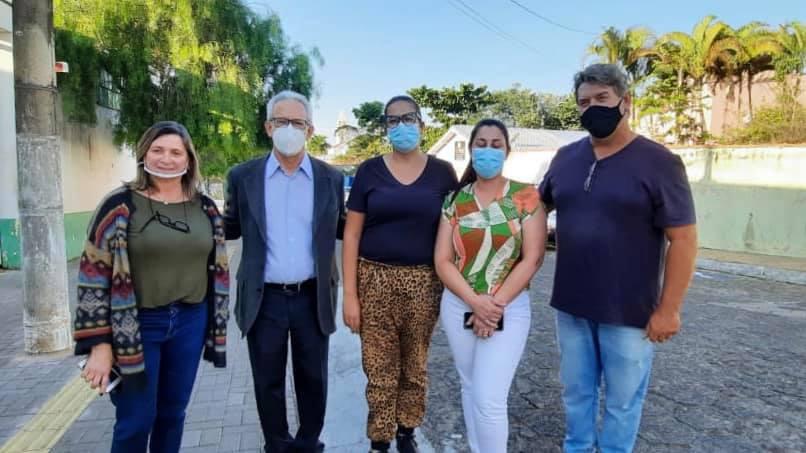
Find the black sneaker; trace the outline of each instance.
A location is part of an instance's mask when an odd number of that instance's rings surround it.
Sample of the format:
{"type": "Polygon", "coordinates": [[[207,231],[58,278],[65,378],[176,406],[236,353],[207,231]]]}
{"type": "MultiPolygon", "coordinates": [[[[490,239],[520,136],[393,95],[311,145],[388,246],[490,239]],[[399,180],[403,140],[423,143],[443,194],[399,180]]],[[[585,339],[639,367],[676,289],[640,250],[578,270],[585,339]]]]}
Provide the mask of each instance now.
{"type": "Polygon", "coordinates": [[[386,442],[380,442],[375,441],[371,442],[371,447],[369,451],[369,453],[388,453],[390,446],[390,444],[386,442]]]}
{"type": "Polygon", "coordinates": [[[397,433],[396,438],[397,451],[400,453],[419,453],[418,445],[416,441],[414,433],[413,432],[409,434],[397,433]]]}

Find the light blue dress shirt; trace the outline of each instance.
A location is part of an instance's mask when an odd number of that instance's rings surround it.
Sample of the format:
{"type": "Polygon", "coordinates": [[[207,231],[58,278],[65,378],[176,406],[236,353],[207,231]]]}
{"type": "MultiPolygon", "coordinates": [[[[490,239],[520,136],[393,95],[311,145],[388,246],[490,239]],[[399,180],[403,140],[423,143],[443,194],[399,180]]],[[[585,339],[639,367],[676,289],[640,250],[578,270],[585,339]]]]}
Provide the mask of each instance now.
{"type": "Polygon", "coordinates": [[[304,281],[315,276],[313,245],[313,209],[314,179],[311,161],[306,152],[299,167],[291,173],[285,173],[273,152],[268,159],[265,172],[265,211],[268,240],[264,276],[264,281],[268,283],[294,283],[304,281]]]}

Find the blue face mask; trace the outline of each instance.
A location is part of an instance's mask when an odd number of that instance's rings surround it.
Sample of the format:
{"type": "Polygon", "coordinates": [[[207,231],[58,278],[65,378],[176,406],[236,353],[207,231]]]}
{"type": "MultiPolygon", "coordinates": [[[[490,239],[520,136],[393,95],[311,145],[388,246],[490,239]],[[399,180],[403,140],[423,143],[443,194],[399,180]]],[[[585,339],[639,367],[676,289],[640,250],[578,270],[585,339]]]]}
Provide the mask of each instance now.
{"type": "Polygon", "coordinates": [[[416,149],[420,141],[420,132],[419,127],[416,123],[410,125],[402,123],[388,130],[388,138],[393,148],[397,151],[407,153],[416,149]]]}
{"type": "Polygon", "coordinates": [[[472,148],[472,165],[478,176],[484,179],[491,179],[501,173],[506,155],[505,151],[501,149],[489,147],[472,148]]]}

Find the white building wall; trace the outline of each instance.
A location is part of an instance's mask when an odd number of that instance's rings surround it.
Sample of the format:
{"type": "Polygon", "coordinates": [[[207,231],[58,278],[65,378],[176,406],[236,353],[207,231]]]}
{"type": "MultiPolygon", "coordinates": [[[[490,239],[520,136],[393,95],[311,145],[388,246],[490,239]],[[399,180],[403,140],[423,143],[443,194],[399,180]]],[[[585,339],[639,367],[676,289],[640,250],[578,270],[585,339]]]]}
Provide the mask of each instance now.
{"type": "MultiPolygon", "coordinates": [[[[505,163],[503,173],[506,177],[517,181],[538,184],[541,180],[547,170],[551,160],[555,156],[555,151],[511,152],[505,163]]],[[[469,150],[467,150],[467,137],[457,134],[436,153],[437,157],[451,163],[458,177],[462,175],[470,160],[469,150]],[[457,159],[456,145],[458,141],[466,150],[464,154],[464,159],[457,159]]]]}
{"type": "Polygon", "coordinates": [[[11,25],[11,7],[0,2],[0,164],[0,206],[0,218],[18,218],[17,193],[16,129],[15,122],[13,58],[11,25]]]}
{"type": "Polygon", "coordinates": [[[452,139],[445,144],[436,154],[437,157],[451,163],[455,170],[458,177],[461,177],[470,160],[469,151],[467,148],[467,138],[461,135],[455,134],[452,139]],[[460,146],[464,146],[465,150],[464,159],[456,159],[456,143],[461,141],[460,146]]]}
{"type": "Polygon", "coordinates": [[[508,178],[516,181],[534,184],[540,183],[557,151],[530,151],[528,152],[511,152],[505,163],[503,174],[508,178]]]}

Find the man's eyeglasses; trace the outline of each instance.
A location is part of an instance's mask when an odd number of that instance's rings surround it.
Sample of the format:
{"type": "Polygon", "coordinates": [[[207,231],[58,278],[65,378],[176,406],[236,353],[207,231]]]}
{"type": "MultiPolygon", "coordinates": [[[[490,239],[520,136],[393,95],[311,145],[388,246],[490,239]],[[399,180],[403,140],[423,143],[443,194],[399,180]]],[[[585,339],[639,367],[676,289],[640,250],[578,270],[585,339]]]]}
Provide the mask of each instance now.
{"type": "Polygon", "coordinates": [[[416,112],[411,112],[401,115],[383,115],[382,120],[387,128],[393,128],[397,126],[402,122],[407,125],[411,125],[419,123],[420,119],[420,115],[416,112]]]}
{"type": "Polygon", "coordinates": [[[180,220],[174,221],[167,216],[160,213],[157,210],[148,220],[139,231],[140,234],[153,220],[157,220],[160,224],[171,229],[185,233],[189,233],[190,229],[189,225],[185,222],[180,220]]]}
{"type": "Polygon", "coordinates": [[[275,128],[280,128],[288,126],[290,124],[297,129],[303,130],[307,128],[309,124],[308,120],[300,119],[295,119],[283,118],[279,117],[277,118],[272,118],[269,120],[275,128]]]}

